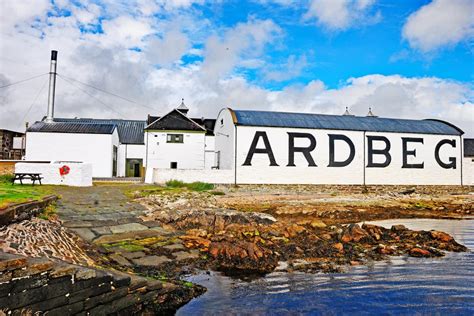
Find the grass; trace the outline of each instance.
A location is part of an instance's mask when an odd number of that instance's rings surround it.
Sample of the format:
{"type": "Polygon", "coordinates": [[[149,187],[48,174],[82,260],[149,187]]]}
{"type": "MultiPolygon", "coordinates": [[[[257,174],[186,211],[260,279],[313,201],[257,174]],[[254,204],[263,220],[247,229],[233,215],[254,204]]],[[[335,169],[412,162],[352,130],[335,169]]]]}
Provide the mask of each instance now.
{"type": "Polygon", "coordinates": [[[214,185],[209,183],[201,182],[197,182],[187,183],[177,180],[170,180],[166,182],[166,187],[171,188],[186,188],[192,191],[197,191],[199,192],[212,190],[214,189],[214,185]]]}
{"type": "Polygon", "coordinates": [[[12,176],[8,175],[2,175],[0,178],[0,207],[4,207],[10,204],[38,200],[42,199],[45,195],[51,194],[51,188],[48,186],[43,186],[37,185],[33,186],[28,184],[22,185],[18,184],[12,185],[11,182],[12,176]]]}

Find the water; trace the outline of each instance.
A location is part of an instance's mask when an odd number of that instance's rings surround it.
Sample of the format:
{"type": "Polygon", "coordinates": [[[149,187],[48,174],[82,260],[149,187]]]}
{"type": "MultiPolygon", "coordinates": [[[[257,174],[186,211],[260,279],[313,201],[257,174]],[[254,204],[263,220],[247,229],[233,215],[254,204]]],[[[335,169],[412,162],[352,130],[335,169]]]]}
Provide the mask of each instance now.
{"type": "Polygon", "coordinates": [[[350,267],[347,273],[319,274],[273,272],[264,278],[247,282],[226,277],[216,273],[191,276],[189,280],[207,287],[209,291],[178,310],[178,315],[236,315],[245,314],[260,315],[315,314],[333,315],[348,314],[403,314],[474,315],[474,220],[457,221],[422,219],[407,219],[372,222],[389,228],[394,224],[402,224],[411,229],[420,230],[429,230],[434,229],[447,232],[454,236],[456,240],[470,248],[470,253],[449,253],[443,258],[433,258],[392,257],[388,260],[376,262],[367,266],[350,267]]]}

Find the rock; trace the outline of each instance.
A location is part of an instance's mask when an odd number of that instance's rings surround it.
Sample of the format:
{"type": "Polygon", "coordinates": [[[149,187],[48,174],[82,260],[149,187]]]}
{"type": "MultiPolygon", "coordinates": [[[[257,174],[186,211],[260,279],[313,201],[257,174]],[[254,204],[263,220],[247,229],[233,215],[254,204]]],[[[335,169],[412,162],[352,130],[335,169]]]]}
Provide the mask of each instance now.
{"type": "Polygon", "coordinates": [[[416,190],[413,188],[411,188],[400,192],[400,194],[407,195],[414,193],[416,190]]]}
{"type": "Polygon", "coordinates": [[[453,237],[446,233],[438,231],[431,231],[430,233],[432,238],[433,238],[440,241],[445,242],[449,242],[453,240],[453,237]]]}
{"type": "Polygon", "coordinates": [[[344,231],[341,241],[345,243],[352,242],[350,241],[358,242],[365,238],[369,237],[369,234],[357,224],[350,224],[344,231]]]}
{"type": "Polygon", "coordinates": [[[172,245],[167,245],[162,248],[164,248],[170,250],[183,250],[186,248],[181,244],[170,244],[172,245]]]}
{"type": "Polygon", "coordinates": [[[71,231],[75,232],[78,236],[87,241],[92,241],[96,236],[90,229],[86,228],[70,228],[71,231]]]}
{"type": "Polygon", "coordinates": [[[126,224],[118,225],[114,226],[110,226],[110,231],[111,229],[112,234],[117,234],[135,231],[146,230],[148,229],[148,227],[144,225],[137,223],[130,223],[126,224]]]}
{"type": "Polygon", "coordinates": [[[393,225],[391,228],[392,231],[397,232],[407,231],[408,229],[403,225],[393,225]]]}
{"type": "Polygon", "coordinates": [[[206,237],[208,233],[205,229],[200,229],[194,228],[196,229],[191,229],[186,231],[186,234],[192,236],[202,237],[206,237]]]}
{"type": "Polygon", "coordinates": [[[176,260],[179,261],[199,258],[199,251],[193,250],[195,251],[186,252],[188,251],[181,251],[173,253],[174,256],[176,256],[176,260]]]}
{"type": "Polygon", "coordinates": [[[145,256],[145,253],[142,251],[138,251],[134,252],[123,252],[122,251],[121,256],[126,258],[127,259],[131,260],[132,259],[140,258],[145,256]]]}
{"type": "Polygon", "coordinates": [[[412,248],[409,253],[411,255],[409,256],[418,257],[430,257],[433,255],[427,250],[423,249],[415,247],[416,248],[412,248]]]}
{"type": "Polygon", "coordinates": [[[122,266],[131,266],[130,262],[126,259],[120,255],[118,254],[112,254],[108,257],[118,264],[122,266]]]}
{"type": "Polygon", "coordinates": [[[169,262],[172,260],[164,256],[147,256],[142,258],[134,259],[132,261],[133,263],[139,266],[154,267],[160,266],[164,263],[169,262]]]}
{"type": "Polygon", "coordinates": [[[389,255],[394,254],[395,250],[392,247],[381,244],[377,246],[377,252],[380,254],[389,255]]]}
{"type": "Polygon", "coordinates": [[[210,246],[211,242],[210,240],[199,237],[193,236],[189,236],[185,235],[187,236],[180,236],[179,238],[183,240],[184,244],[187,248],[201,248],[199,249],[207,248],[210,246]]]}
{"type": "Polygon", "coordinates": [[[313,228],[324,228],[328,226],[323,222],[319,220],[313,220],[312,222],[311,220],[310,226],[313,228]]]}
{"type": "Polygon", "coordinates": [[[292,224],[286,228],[286,231],[288,235],[288,237],[295,237],[305,231],[307,230],[303,227],[296,224],[292,224]]]}
{"type": "Polygon", "coordinates": [[[334,245],[333,243],[333,248],[337,250],[339,252],[343,252],[344,248],[343,250],[343,244],[341,243],[335,243],[334,245]]]}

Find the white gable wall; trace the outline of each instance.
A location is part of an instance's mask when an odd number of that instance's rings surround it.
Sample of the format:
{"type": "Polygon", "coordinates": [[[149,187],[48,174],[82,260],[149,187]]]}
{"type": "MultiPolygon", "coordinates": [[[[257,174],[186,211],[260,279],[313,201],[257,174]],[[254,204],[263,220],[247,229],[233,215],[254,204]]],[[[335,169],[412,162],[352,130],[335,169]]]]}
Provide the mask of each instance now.
{"type": "Polygon", "coordinates": [[[146,161],[146,181],[150,182],[153,175],[153,169],[165,169],[170,168],[171,162],[177,162],[177,169],[205,169],[205,132],[167,131],[147,131],[146,133],[145,140],[148,145],[145,161],[146,161]],[[167,143],[167,134],[183,134],[183,143],[167,143]]]}
{"type": "Polygon", "coordinates": [[[93,177],[111,177],[113,165],[113,146],[119,146],[117,130],[112,134],[98,134],[54,133],[28,132],[26,138],[26,160],[41,161],[72,161],[90,163],[92,164],[92,171],[93,177]]]}
{"type": "Polygon", "coordinates": [[[227,109],[222,109],[217,118],[214,129],[215,141],[216,160],[216,164],[218,164],[220,169],[228,170],[229,169],[234,169],[234,154],[235,140],[234,136],[235,132],[235,128],[231,112],[227,109]]]}
{"type": "Polygon", "coordinates": [[[474,185],[474,157],[464,157],[463,160],[463,184],[466,185],[474,185]]]}

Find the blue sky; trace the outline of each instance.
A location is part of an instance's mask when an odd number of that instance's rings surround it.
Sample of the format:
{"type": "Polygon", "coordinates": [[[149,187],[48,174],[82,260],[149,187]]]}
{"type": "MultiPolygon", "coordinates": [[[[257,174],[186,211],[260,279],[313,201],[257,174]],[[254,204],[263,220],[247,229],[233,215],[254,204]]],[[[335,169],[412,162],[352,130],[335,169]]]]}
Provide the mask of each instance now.
{"type": "MultiPolygon", "coordinates": [[[[59,50],[59,73],[86,84],[78,83],[88,94],[61,78],[58,82],[58,113],[63,116],[144,118],[147,114],[162,114],[185,99],[194,115],[213,116],[224,106],[239,108],[314,112],[338,114],[347,106],[354,114],[364,115],[370,105],[381,116],[413,118],[440,118],[453,122],[474,135],[473,78],[474,0],[261,0],[242,1],[172,0],[86,0],[82,1],[54,0],[6,0],[1,3],[2,15],[0,41],[0,81],[7,84],[47,71],[50,49],[59,50]],[[89,88],[87,84],[122,96],[135,102],[128,102],[89,88]]],[[[41,78],[3,92],[0,107],[0,124],[21,126],[24,120],[37,120],[43,115],[46,92],[41,78]],[[5,116],[12,103],[18,110],[13,119],[5,116]]]]}

